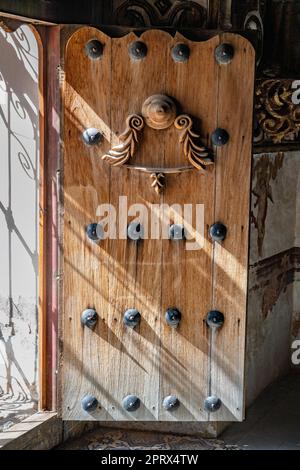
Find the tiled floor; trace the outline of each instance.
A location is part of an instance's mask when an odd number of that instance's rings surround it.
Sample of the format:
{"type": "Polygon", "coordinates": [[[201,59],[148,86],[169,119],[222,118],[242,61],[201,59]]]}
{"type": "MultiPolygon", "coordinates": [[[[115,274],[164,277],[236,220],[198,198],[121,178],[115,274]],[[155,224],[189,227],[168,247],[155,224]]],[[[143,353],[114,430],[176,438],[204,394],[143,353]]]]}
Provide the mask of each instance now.
{"type": "Polygon", "coordinates": [[[128,449],[143,450],[204,450],[236,449],[236,446],[226,445],[223,441],[215,439],[203,439],[198,437],[182,436],[178,436],[167,434],[163,434],[148,432],[100,429],[88,433],[78,439],[66,443],[58,448],[60,450],[101,450],[109,449],[122,450],[128,449]]]}

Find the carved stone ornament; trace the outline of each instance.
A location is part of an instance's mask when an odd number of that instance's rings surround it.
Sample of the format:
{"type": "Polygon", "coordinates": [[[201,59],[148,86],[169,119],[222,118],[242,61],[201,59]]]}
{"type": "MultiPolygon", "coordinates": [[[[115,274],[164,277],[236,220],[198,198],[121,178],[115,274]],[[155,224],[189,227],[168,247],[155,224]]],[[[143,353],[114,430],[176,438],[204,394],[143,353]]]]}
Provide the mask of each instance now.
{"type": "Polygon", "coordinates": [[[173,125],[180,133],[179,141],[182,146],[184,156],[190,165],[178,168],[151,168],[126,165],[129,169],[150,173],[152,180],[152,186],[158,194],[163,190],[165,183],[165,173],[178,173],[192,169],[205,170],[207,166],[214,163],[207,149],[199,142],[200,136],[192,130],[193,124],[192,118],[187,114],[176,115],[176,106],[173,100],[169,97],[165,95],[152,95],[145,100],[142,107],[142,114],[133,114],[128,116],[126,120],[126,128],[119,138],[120,144],[110,149],[107,154],[102,155],[102,159],[113,166],[119,166],[127,164],[128,161],[134,157],[137,147],[139,133],[144,128],[145,124],[154,129],[165,129],[173,125]]]}
{"type": "Polygon", "coordinates": [[[274,143],[281,143],[285,141],[293,141],[299,136],[300,130],[300,105],[293,103],[292,96],[295,91],[292,86],[292,79],[268,79],[266,80],[256,80],[255,103],[256,118],[261,130],[264,132],[265,139],[274,143]]]}

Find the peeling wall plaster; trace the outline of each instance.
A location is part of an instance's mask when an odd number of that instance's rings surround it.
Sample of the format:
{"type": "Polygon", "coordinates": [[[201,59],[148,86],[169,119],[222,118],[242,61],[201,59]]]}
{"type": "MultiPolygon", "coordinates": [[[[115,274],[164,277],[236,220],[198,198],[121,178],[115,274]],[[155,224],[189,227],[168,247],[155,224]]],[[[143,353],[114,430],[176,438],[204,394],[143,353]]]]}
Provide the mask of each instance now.
{"type": "Polygon", "coordinates": [[[299,317],[300,307],[299,297],[296,293],[300,286],[300,247],[298,235],[300,187],[299,183],[300,167],[300,151],[254,155],[252,185],[251,223],[249,265],[247,345],[246,356],[246,400],[249,405],[261,391],[271,382],[288,371],[290,366],[292,337],[300,333],[299,317]]]}
{"type": "Polygon", "coordinates": [[[257,247],[259,256],[262,256],[262,251],[265,234],[265,224],[269,202],[274,203],[272,192],[271,180],[275,180],[278,172],[282,167],[284,154],[281,152],[273,156],[267,155],[263,155],[259,158],[255,159],[254,169],[254,173],[256,181],[253,186],[252,193],[256,199],[254,202],[254,209],[256,209],[256,215],[254,215],[254,211],[251,211],[251,221],[257,230],[257,247]]]}

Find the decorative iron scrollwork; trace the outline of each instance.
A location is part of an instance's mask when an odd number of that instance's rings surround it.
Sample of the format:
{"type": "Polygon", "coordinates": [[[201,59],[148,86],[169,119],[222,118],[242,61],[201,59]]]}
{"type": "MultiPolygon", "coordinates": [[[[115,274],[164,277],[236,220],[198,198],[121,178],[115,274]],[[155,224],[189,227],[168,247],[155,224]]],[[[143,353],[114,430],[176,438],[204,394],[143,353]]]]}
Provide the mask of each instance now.
{"type": "Polygon", "coordinates": [[[207,166],[213,164],[213,160],[208,151],[200,142],[200,135],[193,131],[193,119],[187,114],[182,114],[176,117],[176,106],[174,101],[169,97],[165,95],[154,95],[147,98],[142,107],[142,114],[135,114],[128,116],[126,123],[127,125],[125,130],[120,137],[121,144],[116,146],[109,150],[107,154],[103,155],[102,159],[113,166],[119,166],[124,165],[131,169],[149,173],[152,179],[152,186],[158,194],[165,188],[165,173],[179,173],[190,170],[194,168],[198,170],[205,170],[207,166]],[[173,124],[177,130],[181,131],[179,141],[183,148],[183,152],[185,157],[191,165],[189,166],[174,168],[152,168],[148,167],[127,165],[127,163],[134,155],[136,151],[138,140],[138,133],[144,128],[145,124],[154,129],[165,129],[169,127],[173,124]]]}

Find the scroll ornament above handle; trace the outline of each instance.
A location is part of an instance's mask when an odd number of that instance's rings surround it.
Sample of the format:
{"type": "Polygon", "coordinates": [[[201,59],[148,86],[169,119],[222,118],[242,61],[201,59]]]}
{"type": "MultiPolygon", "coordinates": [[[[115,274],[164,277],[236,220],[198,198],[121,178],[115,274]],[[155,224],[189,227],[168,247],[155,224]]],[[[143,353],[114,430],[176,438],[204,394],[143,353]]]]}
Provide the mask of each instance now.
{"type": "Polygon", "coordinates": [[[129,159],[133,157],[135,153],[138,140],[138,133],[143,129],[145,124],[144,120],[142,116],[137,114],[132,114],[127,117],[126,122],[126,128],[119,138],[121,143],[109,150],[108,154],[103,155],[102,159],[107,162],[113,166],[120,166],[126,163],[129,159]]]}
{"type": "Polygon", "coordinates": [[[169,97],[165,95],[153,95],[146,99],[143,105],[141,114],[133,114],[128,116],[126,120],[126,128],[119,138],[120,144],[110,149],[107,154],[103,155],[102,159],[113,166],[118,166],[125,165],[129,168],[150,173],[153,180],[152,186],[157,192],[161,192],[164,187],[164,173],[176,173],[192,169],[205,170],[208,165],[212,165],[214,162],[207,149],[200,142],[200,137],[193,129],[193,118],[187,114],[176,115],[176,107],[174,101],[169,97]],[[159,168],[135,167],[126,163],[133,158],[136,152],[137,148],[139,134],[146,125],[154,129],[164,129],[169,127],[173,124],[180,133],[179,140],[182,146],[184,155],[190,165],[178,168],[159,168]]]}

